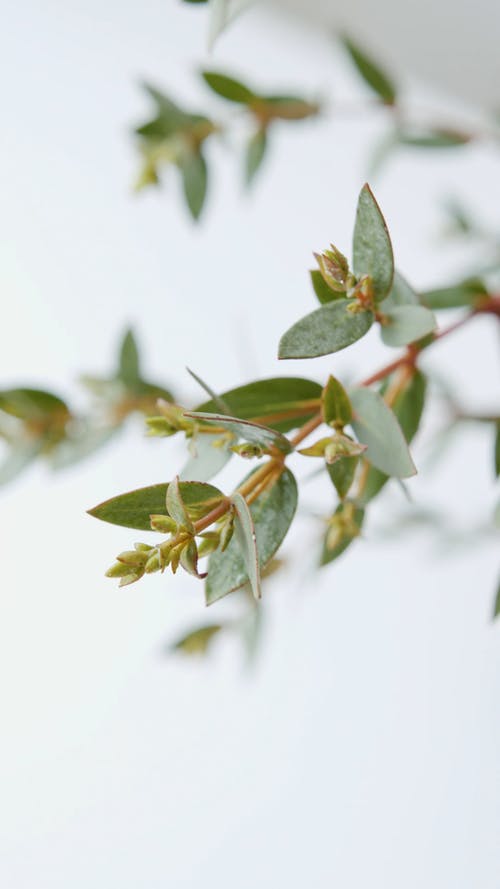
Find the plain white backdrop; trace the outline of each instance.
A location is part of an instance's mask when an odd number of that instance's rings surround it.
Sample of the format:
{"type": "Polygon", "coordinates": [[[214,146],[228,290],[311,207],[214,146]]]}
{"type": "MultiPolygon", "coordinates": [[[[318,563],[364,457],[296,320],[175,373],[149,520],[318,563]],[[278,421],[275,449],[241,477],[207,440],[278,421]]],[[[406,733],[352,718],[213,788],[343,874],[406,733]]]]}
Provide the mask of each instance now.
{"type": "MultiPolygon", "coordinates": [[[[188,578],[154,577],[120,591],[102,575],[111,558],[135,539],[134,533],[98,524],[84,510],[114,493],[172,477],[181,459],[180,445],[144,440],[141,423],[131,424],[119,443],[75,470],[52,476],[40,466],[0,495],[2,545],[0,646],[1,732],[0,785],[0,882],[7,889],[180,889],[329,888],[350,889],[497,889],[499,865],[500,628],[489,621],[499,561],[494,542],[459,546],[448,558],[436,557],[437,534],[379,539],[380,524],[407,507],[396,489],[375,508],[363,542],[323,574],[310,573],[315,526],[307,513],[332,508],[331,491],[303,493],[301,519],[285,547],[288,569],[268,585],[263,648],[254,671],[245,670],[239,646],[223,643],[205,663],[166,658],[166,643],[207,616],[217,619],[232,608],[204,613],[201,587],[188,578]]],[[[312,253],[332,240],[348,252],[357,195],[365,175],[370,146],[385,130],[379,116],[336,117],[333,100],[359,101],[363,91],[326,35],[261,11],[250,12],[223,37],[212,60],[205,57],[205,10],[166,0],[146,2],[26,0],[3,9],[0,90],[4,121],[2,141],[0,378],[2,385],[31,383],[81,398],[73,382],[80,372],[108,372],[122,327],[135,324],[149,375],[172,383],[183,398],[197,398],[183,367],[189,364],[218,389],[275,373],[361,378],[389,359],[375,334],[333,359],[277,365],[276,344],[283,329],[314,306],[307,275],[312,253]],[[253,195],[242,196],[237,139],[213,147],[214,180],[202,225],[194,227],[186,216],[173,176],[161,191],[132,195],[136,159],[129,129],[151,111],[137,84],[145,78],[189,103],[226,115],[230,112],[208,94],[195,75],[202,62],[239,74],[261,87],[333,97],[329,119],[280,129],[253,195]]],[[[496,223],[498,206],[498,154],[486,143],[453,153],[400,155],[373,184],[392,232],[398,266],[416,286],[432,285],[464,270],[473,257],[441,238],[439,200],[458,192],[487,222],[496,223]]],[[[441,507],[461,530],[486,522],[493,508],[491,442],[483,430],[469,429],[437,471],[411,482],[416,503],[441,507]]],[[[491,322],[479,320],[428,354],[428,367],[454,376],[465,405],[498,410],[498,342],[491,322]]],[[[431,105],[439,100],[409,82],[409,97],[431,105]]],[[[414,450],[418,463],[425,451],[425,433],[414,450]]]]}

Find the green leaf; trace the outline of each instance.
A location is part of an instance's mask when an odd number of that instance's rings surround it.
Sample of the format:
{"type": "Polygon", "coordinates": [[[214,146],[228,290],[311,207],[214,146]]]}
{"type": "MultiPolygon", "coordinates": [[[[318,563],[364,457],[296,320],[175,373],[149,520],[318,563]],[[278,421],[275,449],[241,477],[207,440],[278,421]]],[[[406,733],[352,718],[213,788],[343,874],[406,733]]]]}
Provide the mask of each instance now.
{"type": "Polygon", "coordinates": [[[500,581],[499,581],[496,593],[496,596],[494,606],[493,615],[493,619],[499,616],[500,614],[500,581]]]}
{"type": "MultiPolygon", "coordinates": [[[[328,531],[325,535],[320,563],[321,566],[329,564],[339,558],[359,535],[363,523],[364,515],[364,510],[361,508],[355,508],[353,519],[358,533],[346,533],[338,544],[332,548],[326,546],[328,531]]],[[[335,515],[341,515],[345,508],[345,504],[340,503],[335,512],[335,515]]]]}
{"type": "Polygon", "coordinates": [[[389,294],[386,298],[380,305],[381,312],[388,312],[397,307],[404,306],[417,306],[421,303],[417,294],[402,275],[395,269],[392,286],[389,294]]]}
{"type": "MultiPolygon", "coordinates": [[[[309,420],[319,409],[322,388],[317,382],[303,378],[289,377],[280,377],[260,380],[224,392],[221,397],[229,409],[228,413],[235,417],[260,423],[283,433],[299,427],[309,420]],[[299,418],[292,415],[300,413],[299,418]]],[[[214,399],[197,406],[197,412],[215,413],[218,409],[214,399]]]]}
{"type": "Polygon", "coordinates": [[[265,115],[269,120],[276,119],[292,121],[302,120],[318,114],[320,109],[317,103],[307,101],[299,97],[287,95],[259,96],[259,109],[265,110],[265,115]]]}
{"type": "Polygon", "coordinates": [[[485,296],[488,292],[483,282],[477,278],[470,278],[448,287],[436,289],[424,292],[421,296],[423,303],[432,310],[448,309],[460,307],[472,307],[485,296]]]}
{"type": "Polygon", "coordinates": [[[214,443],[220,441],[221,435],[217,434],[201,434],[191,440],[193,451],[179,474],[181,480],[188,479],[203,482],[208,481],[220,472],[234,454],[227,447],[215,446],[214,443]]]}
{"type": "Polygon", "coordinates": [[[416,148],[425,148],[446,149],[463,146],[467,144],[472,140],[469,134],[451,130],[435,129],[417,132],[401,131],[398,134],[398,142],[404,146],[416,148]]]}
{"type": "Polygon", "coordinates": [[[278,357],[282,359],[303,358],[310,358],[333,353],[341,350],[355,342],[367,333],[373,322],[373,314],[368,311],[355,312],[349,311],[349,307],[356,305],[356,300],[338,300],[323,306],[296,322],[280,339],[278,357]]]}
{"type": "Polygon", "coordinates": [[[354,412],[354,418],[351,424],[359,441],[368,447],[366,458],[377,468],[388,475],[403,478],[413,476],[416,472],[403,432],[395,415],[379,394],[368,388],[362,387],[351,391],[351,401],[354,412]]]}
{"type": "Polygon", "coordinates": [[[366,84],[385,104],[390,105],[395,104],[397,96],[396,87],[389,77],[369,55],[346,36],[343,36],[342,41],[359,73],[366,84]]]}
{"type": "Polygon", "coordinates": [[[259,129],[250,138],[247,145],[245,160],[245,181],[247,185],[251,184],[262,163],[266,152],[267,144],[267,135],[265,129],[259,129]]]}
{"type": "MultiPolygon", "coordinates": [[[[398,395],[392,407],[402,429],[407,442],[411,443],[418,430],[424,409],[427,384],[426,378],[420,371],[416,371],[407,385],[398,395]]],[[[389,476],[370,465],[362,496],[358,499],[361,504],[366,504],[378,494],[389,480],[389,476]]]]}
{"type": "MultiPolygon", "coordinates": [[[[139,530],[151,530],[150,521],[150,515],[167,515],[166,501],[168,484],[158,484],[151,486],[134,490],[110,499],[87,511],[90,515],[109,523],[139,530]]],[[[220,503],[224,495],[219,489],[209,484],[191,481],[183,481],[179,486],[182,498],[191,519],[196,520],[207,514],[220,503]]]]}
{"type": "Polygon", "coordinates": [[[206,654],[209,647],[214,638],[224,627],[219,624],[210,624],[196,629],[188,633],[172,644],[171,650],[175,652],[180,652],[187,655],[202,655],[206,654]]]}
{"type": "Polygon", "coordinates": [[[176,476],[167,487],[166,498],[166,513],[179,525],[184,526],[192,530],[192,524],[181,494],[179,479],[176,476]]]}
{"type": "MultiPolygon", "coordinates": [[[[289,470],[285,468],[279,479],[260,494],[250,507],[256,533],[257,549],[261,573],[272,558],[285,538],[295,513],[297,502],[297,486],[294,477],[289,470]]],[[[248,574],[238,540],[234,535],[224,553],[217,551],[210,556],[206,586],[206,604],[211,604],[224,596],[241,587],[248,581],[248,574]]]]}
{"type": "Polygon", "coordinates": [[[330,478],[335,488],[340,499],[343,500],[347,495],[353,483],[359,459],[358,457],[343,457],[330,464],[325,464],[330,478]]]}
{"type": "Polygon", "coordinates": [[[255,98],[255,94],[243,84],[235,79],[219,73],[211,71],[203,71],[202,76],[205,81],[212,91],[221,97],[233,102],[246,105],[252,102],[255,98]]]}
{"type": "Polygon", "coordinates": [[[205,201],[207,189],[207,179],[208,175],[207,166],[203,155],[199,152],[192,152],[190,151],[183,156],[180,165],[182,176],[184,193],[188,207],[193,218],[197,220],[201,213],[205,201]]]}
{"type": "Polygon", "coordinates": [[[316,269],[309,272],[313,288],[318,300],[322,305],[341,299],[345,299],[345,293],[341,291],[334,292],[325,281],[320,271],[316,269]]]}
{"type": "Polygon", "coordinates": [[[387,227],[384,218],[369,186],[365,184],[360,192],[357,209],[353,240],[353,268],[355,275],[359,278],[366,275],[371,277],[377,302],[383,300],[390,292],[394,275],[394,263],[392,247],[387,227]]]}
{"type": "Polygon", "coordinates": [[[45,421],[55,419],[63,419],[69,416],[69,410],[64,401],[50,392],[38,389],[28,388],[14,388],[0,391],[0,410],[25,421],[45,421]]]}
{"type": "Polygon", "coordinates": [[[500,423],[497,422],[496,427],[495,439],[494,452],[494,460],[495,474],[497,478],[500,474],[500,423]]]}
{"type": "Polygon", "coordinates": [[[423,306],[413,305],[403,305],[392,308],[389,312],[385,313],[384,323],[381,327],[381,337],[386,346],[401,347],[421,339],[434,331],[437,325],[436,320],[432,312],[423,306]]]}
{"type": "Polygon", "coordinates": [[[350,423],[352,416],[352,410],[349,398],[345,390],[338,380],[330,375],[322,393],[322,409],[323,419],[326,424],[335,427],[342,427],[350,423]]]}
{"type": "Polygon", "coordinates": [[[120,349],[118,377],[128,386],[134,386],[140,379],[139,356],[137,344],[132,330],[128,330],[123,339],[120,349]]]}
{"type": "Polygon", "coordinates": [[[256,534],[252,516],[250,509],[244,497],[240,493],[236,493],[232,496],[231,501],[235,510],[235,529],[236,539],[243,557],[245,568],[253,595],[256,600],[261,599],[261,582],[257,549],[256,534]]]}
{"type": "Polygon", "coordinates": [[[224,415],[199,412],[185,412],[185,416],[203,423],[213,424],[229,431],[236,437],[260,446],[265,449],[275,447],[284,453],[288,453],[292,450],[289,440],[279,432],[269,427],[254,423],[250,421],[224,415]]]}
{"type": "Polygon", "coordinates": [[[146,139],[162,140],[171,136],[183,129],[189,121],[190,116],[179,108],[171,99],[162,92],[153,86],[147,83],[142,84],[144,89],[154,101],[157,107],[157,117],[136,129],[136,133],[146,139]]]}
{"type": "Polygon", "coordinates": [[[192,377],[200,386],[211,399],[220,413],[230,414],[231,410],[223,398],[217,395],[205,381],[204,381],[195,373],[190,368],[186,368],[188,372],[192,377]]]}

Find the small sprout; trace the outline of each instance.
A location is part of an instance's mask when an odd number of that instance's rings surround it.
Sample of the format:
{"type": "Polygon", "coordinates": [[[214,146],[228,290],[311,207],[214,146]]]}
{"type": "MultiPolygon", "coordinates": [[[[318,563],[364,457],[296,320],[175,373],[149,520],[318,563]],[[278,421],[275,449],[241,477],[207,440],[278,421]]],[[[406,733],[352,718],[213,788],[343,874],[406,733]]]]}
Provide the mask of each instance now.
{"type": "Polygon", "coordinates": [[[348,263],[346,257],[332,244],[330,250],[326,250],[321,254],[314,253],[314,255],[318,263],[319,269],[323,279],[330,289],[338,293],[346,292],[354,283],[354,279],[350,273],[348,263]]]}
{"type": "Polygon", "coordinates": [[[178,526],[176,521],[169,516],[163,515],[162,514],[158,515],[155,514],[150,516],[151,530],[163,533],[176,533],[178,526]]]}
{"type": "Polygon", "coordinates": [[[239,445],[235,445],[231,447],[232,451],[245,459],[260,458],[264,453],[264,449],[258,444],[246,442],[239,445]]]}

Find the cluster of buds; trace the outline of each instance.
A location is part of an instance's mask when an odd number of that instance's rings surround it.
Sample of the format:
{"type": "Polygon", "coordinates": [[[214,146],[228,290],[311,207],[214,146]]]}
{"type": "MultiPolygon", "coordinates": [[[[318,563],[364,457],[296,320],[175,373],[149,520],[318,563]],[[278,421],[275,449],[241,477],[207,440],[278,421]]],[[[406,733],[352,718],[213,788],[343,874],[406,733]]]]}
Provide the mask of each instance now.
{"type": "Polygon", "coordinates": [[[200,579],[206,578],[206,573],[200,573],[198,566],[199,559],[208,556],[216,550],[225,551],[233,535],[234,529],[234,511],[230,508],[214,525],[212,529],[197,533],[187,513],[180,523],[169,515],[161,514],[151,514],[150,519],[151,530],[164,534],[170,534],[169,538],[154,546],[136,542],[134,550],[122,552],[118,555],[115,562],[106,573],[107,577],[120,579],[120,587],[136,582],[146,575],[170,568],[174,574],[180,566],[188,573],[200,579]]]}
{"type": "Polygon", "coordinates": [[[180,431],[184,432],[188,438],[192,437],[195,432],[196,426],[195,422],[185,416],[183,408],[178,405],[174,404],[163,399],[158,399],[157,404],[158,414],[146,418],[146,424],[148,428],[148,434],[151,436],[166,437],[171,436],[180,431]]]}
{"type": "Polygon", "coordinates": [[[351,502],[345,502],[342,506],[328,521],[328,526],[325,541],[326,550],[332,551],[343,544],[348,542],[360,534],[360,529],[355,517],[355,504],[351,502]]]}
{"type": "Polygon", "coordinates": [[[322,438],[309,447],[299,451],[300,455],[316,457],[323,457],[328,465],[330,465],[345,457],[358,457],[366,451],[366,446],[355,441],[344,433],[338,433],[333,436],[322,438]]]}
{"type": "Polygon", "coordinates": [[[333,292],[340,293],[347,293],[355,284],[356,280],[350,271],[347,259],[332,243],[329,249],[320,254],[316,253],[314,255],[318,263],[319,269],[324,281],[333,292]]]}

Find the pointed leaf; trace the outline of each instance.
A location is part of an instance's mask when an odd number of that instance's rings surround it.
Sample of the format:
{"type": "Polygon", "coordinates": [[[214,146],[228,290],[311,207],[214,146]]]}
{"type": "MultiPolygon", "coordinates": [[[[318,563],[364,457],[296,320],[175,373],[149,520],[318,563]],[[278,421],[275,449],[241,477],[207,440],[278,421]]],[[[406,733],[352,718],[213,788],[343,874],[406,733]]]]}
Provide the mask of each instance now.
{"type": "Polygon", "coordinates": [[[402,305],[395,307],[384,313],[384,322],[381,327],[381,336],[384,343],[389,346],[400,347],[419,340],[436,330],[437,324],[434,314],[427,308],[417,305],[402,305]]]}
{"type": "Polygon", "coordinates": [[[241,551],[246,571],[252,591],[255,599],[261,599],[261,583],[255,531],[252,515],[244,497],[240,493],[236,493],[230,498],[235,510],[235,535],[241,551]]]}
{"type": "Polygon", "coordinates": [[[367,333],[373,322],[373,314],[368,311],[355,312],[349,311],[349,307],[355,304],[355,300],[342,299],[323,306],[301,319],[286,332],[280,340],[278,357],[282,359],[301,358],[310,358],[333,353],[341,350],[355,342],[367,333]]]}
{"type": "Polygon", "coordinates": [[[359,73],[367,85],[385,104],[390,105],[395,104],[397,96],[396,87],[389,77],[369,55],[346,36],[343,36],[343,43],[359,73]]]}
{"type": "Polygon", "coordinates": [[[196,374],[190,368],[186,368],[189,373],[206,393],[215,404],[219,412],[226,414],[230,414],[231,410],[223,398],[215,393],[207,383],[206,383],[196,374]]]}
{"type": "MultiPolygon", "coordinates": [[[[362,527],[364,516],[364,510],[360,508],[354,509],[354,522],[357,529],[358,533],[346,533],[336,546],[330,549],[327,545],[327,540],[328,532],[325,534],[320,564],[322,566],[329,564],[339,558],[351,544],[357,538],[362,527]]],[[[340,503],[335,512],[336,516],[344,511],[344,504],[340,503]]]]}
{"type": "MultiPolygon", "coordinates": [[[[89,514],[97,518],[110,523],[139,530],[151,530],[150,523],[150,515],[167,515],[166,500],[168,485],[163,483],[156,485],[134,490],[110,499],[89,510],[89,514]]],[[[219,504],[224,496],[220,490],[212,485],[193,481],[181,482],[179,486],[183,501],[187,508],[190,519],[197,520],[207,514],[219,504]]]]}
{"type": "MultiPolygon", "coordinates": [[[[285,538],[295,513],[297,502],[297,486],[294,477],[288,469],[284,469],[278,480],[260,494],[250,507],[256,534],[257,549],[261,574],[285,538]]],[[[210,556],[208,574],[206,584],[206,602],[210,604],[244,585],[248,580],[248,574],[238,540],[235,534],[224,552],[217,551],[210,556]]]]}
{"type": "Polygon", "coordinates": [[[389,293],[392,285],[394,272],[394,263],[392,247],[387,227],[384,218],[369,186],[365,184],[360,193],[357,209],[353,240],[353,267],[355,275],[359,278],[368,274],[372,279],[375,295],[378,301],[383,300],[389,293]]]}
{"type": "Polygon", "coordinates": [[[233,102],[246,105],[252,102],[255,98],[255,94],[243,84],[239,81],[226,75],[211,71],[203,71],[202,76],[205,81],[212,91],[221,97],[233,102]]]}
{"type": "Polygon", "coordinates": [[[340,499],[343,500],[347,495],[353,483],[359,459],[358,457],[343,457],[331,464],[325,464],[330,478],[335,488],[340,499]]]}
{"type": "Polygon", "coordinates": [[[219,624],[212,624],[195,629],[172,644],[171,650],[175,652],[180,652],[187,655],[205,655],[215,636],[224,628],[219,624]]]}
{"type": "MultiPolygon", "coordinates": [[[[419,427],[424,408],[427,385],[426,377],[417,370],[407,385],[399,394],[392,407],[393,411],[399,422],[407,442],[411,443],[419,427]]],[[[389,480],[389,476],[374,467],[370,466],[360,503],[366,504],[378,494],[389,480]]]]}
{"type": "Polygon", "coordinates": [[[205,200],[207,188],[207,166],[203,155],[199,152],[189,152],[183,158],[180,165],[182,174],[184,194],[186,199],[187,204],[193,218],[197,220],[201,213],[205,200]]]}
{"type": "Polygon", "coordinates": [[[348,396],[345,390],[338,380],[330,375],[323,391],[322,400],[322,409],[323,419],[326,424],[334,427],[338,426],[342,427],[350,423],[352,416],[352,407],[348,396]]]}
{"type": "Polygon", "coordinates": [[[166,509],[167,513],[178,525],[182,525],[189,528],[193,527],[181,494],[179,480],[177,476],[167,487],[166,498],[166,509]]]}
{"type": "Polygon", "coordinates": [[[123,339],[120,350],[118,377],[127,385],[134,386],[140,379],[139,356],[137,344],[132,330],[128,330],[123,339]]]}
{"type": "Polygon", "coordinates": [[[266,152],[267,144],[267,135],[265,129],[259,129],[252,135],[247,144],[245,160],[245,181],[247,185],[251,184],[262,163],[266,152]]]}
{"type": "Polygon", "coordinates": [[[359,388],[351,391],[351,401],[354,412],[352,426],[359,441],[368,447],[366,458],[377,468],[388,475],[403,478],[413,476],[416,472],[403,432],[394,414],[379,394],[367,388],[359,388]]]}
{"type": "Polygon", "coordinates": [[[258,445],[265,449],[275,447],[284,453],[288,453],[292,450],[290,443],[286,437],[279,432],[269,427],[225,415],[196,412],[185,412],[185,416],[199,421],[221,427],[233,433],[236,438],[241,438],[245,441],[258,445]]]}
{"type": "MultiPolygon", "coordinates": [[[[316,381],[293,377],[280,377],[259,380],[223,393],[221,397],[229,409],[227,413],[239,418],[251,420],[266,425],[283,433],[299,427],[309,420],[319,409],[322,388],[316,381]]],[[[211,400],[197,407],[197,411],[215,413],[218,409],[215,401],[211,400]]]]}

